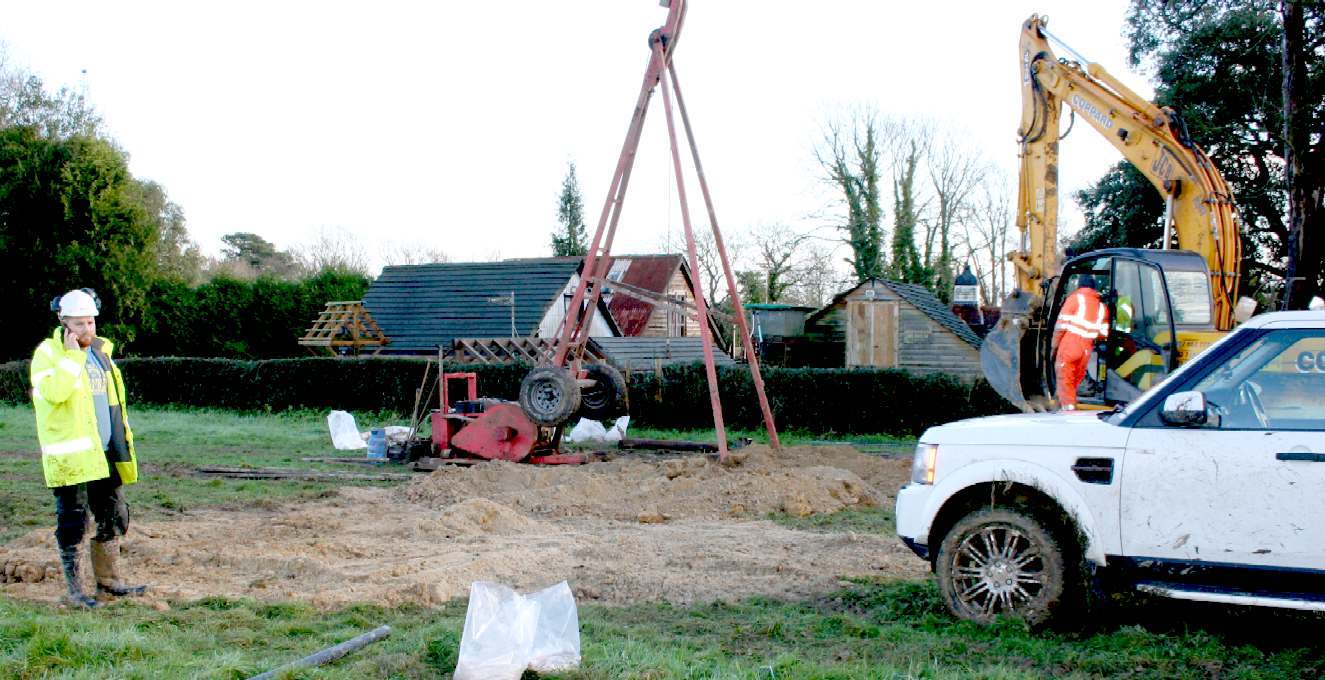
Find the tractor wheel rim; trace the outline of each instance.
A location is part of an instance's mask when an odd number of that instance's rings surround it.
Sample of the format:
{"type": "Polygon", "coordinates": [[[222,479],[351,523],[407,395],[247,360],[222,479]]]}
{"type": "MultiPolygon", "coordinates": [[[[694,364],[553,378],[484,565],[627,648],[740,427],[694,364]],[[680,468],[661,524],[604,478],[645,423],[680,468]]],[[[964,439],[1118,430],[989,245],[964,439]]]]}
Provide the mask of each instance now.
{"type": "Polygon", "coordinates": [[[953,566],[954,594],[963,607],[988,618],[998,613],[1012,613],[1022,609],[1042,593],[1045,585],[1044,558],[1038,546],[1022,533],[1014,528],[1001,526],[986,526],[969,536],[958,545],[953,566]]]}
{"type": "Polygon", "coordinates": [[[550,381],[540,382],[533,392],[534,401],[537,406],[549,410],[554,408],[561,402],[561,391],[550,381]]]}

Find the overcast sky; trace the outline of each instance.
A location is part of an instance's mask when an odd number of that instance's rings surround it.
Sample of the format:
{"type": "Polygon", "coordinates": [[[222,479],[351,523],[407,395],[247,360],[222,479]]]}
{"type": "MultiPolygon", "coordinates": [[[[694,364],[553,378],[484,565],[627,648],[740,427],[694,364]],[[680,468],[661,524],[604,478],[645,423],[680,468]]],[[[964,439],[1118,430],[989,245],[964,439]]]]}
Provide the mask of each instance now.
{"type": "MultiPolygon", "coordinates": [[[[374,256],[383,242],[427,245],[462,260],[547,255],[566,162],[576,162],[591,234],[601,209],[648,58],[646,38],[667,16],[656,0],[604,0],[473,2],[4,2],[0,35],[11,61],[55,87],[83,88],[114,139],[130,154],[134,175],[159,182],[185,211],[190,232],[209,254],[219,252],[221,234],[252,230],[284,248],[312,240],[324,228],[354,233],[374,256]]],[[[869,107],[886,116],[934,119],[1015,178],[1019,95],[1017,42],[1021,23],[1034,11],[1050,16],[1049,30],[1147,97],[1153,92],[1147,78],[1127,68],[1122,30],[1126,1],[1011,0],[903,3],[872,0],[693,0],[675,61],[724,234],[762,223],[785,223],[797,229],[823,228],[833,200],[812,155],[827,120],[853,107],[869,107]]],[[[660,97],[654,97],[614,253],[655,251],[666,234],[681,232],[660,97]]],[[[1120,157],[1084,124],[1061,147],[1065,233],[1081,226],[1069,194],[1097,178],[1120,157]]]]}

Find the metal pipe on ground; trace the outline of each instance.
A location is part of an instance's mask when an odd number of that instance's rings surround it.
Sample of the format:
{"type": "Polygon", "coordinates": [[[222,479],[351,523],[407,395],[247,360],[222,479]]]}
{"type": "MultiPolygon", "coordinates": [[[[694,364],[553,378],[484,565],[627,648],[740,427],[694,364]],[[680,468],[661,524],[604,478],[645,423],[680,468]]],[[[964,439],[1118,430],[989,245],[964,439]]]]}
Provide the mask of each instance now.
{"type": "Polygon", "coordinates": [[[249,680],[273,680],[285,672],[298,669],[318,666],[340,658],[367,645],[387,637],[391,632],[391,627],[386,624],[374,630],[285,665],[250,678],[249,680]]]}

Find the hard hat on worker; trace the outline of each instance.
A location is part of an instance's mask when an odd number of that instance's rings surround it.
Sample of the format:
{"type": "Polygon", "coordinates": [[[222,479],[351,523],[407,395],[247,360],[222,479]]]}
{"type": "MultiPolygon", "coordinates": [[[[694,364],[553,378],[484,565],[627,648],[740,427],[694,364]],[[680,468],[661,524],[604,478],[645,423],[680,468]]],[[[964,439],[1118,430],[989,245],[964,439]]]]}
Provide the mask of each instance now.
{"type": "Polygon", "coordinates": [[[99,301],[89,288],[69,291],[59,298],[56,310],[60,318],[79,317],[96,317],[99,313],[99,301]]]}

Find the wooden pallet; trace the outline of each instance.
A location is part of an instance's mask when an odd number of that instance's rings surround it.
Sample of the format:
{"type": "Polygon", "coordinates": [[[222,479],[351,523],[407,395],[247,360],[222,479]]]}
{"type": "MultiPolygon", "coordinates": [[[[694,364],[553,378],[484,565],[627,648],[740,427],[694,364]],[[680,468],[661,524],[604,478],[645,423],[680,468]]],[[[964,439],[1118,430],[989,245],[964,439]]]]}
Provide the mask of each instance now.
{"type": "Polygon", "coordinates": [[[328,352],[334,355],[350,354],[357,355],[366,352],[378,354],[389,341],[361,301],[334,301],[326,303],[325,308],[298,343],[316,354],[328,352]]]}
{"type": "MultiPolygon", "coordinates": [[[[504,338],[468,339],[458,338],[453,341],[452,348],[445,358],[448,363],[471,364],[498,364],[521,363],[539,365],[549,360],[555,350],[556,338],[504,338]]],[[[604,355],[592,346],[586,348],[585,357],[591,361],[605,361],[604,355]]]]}

